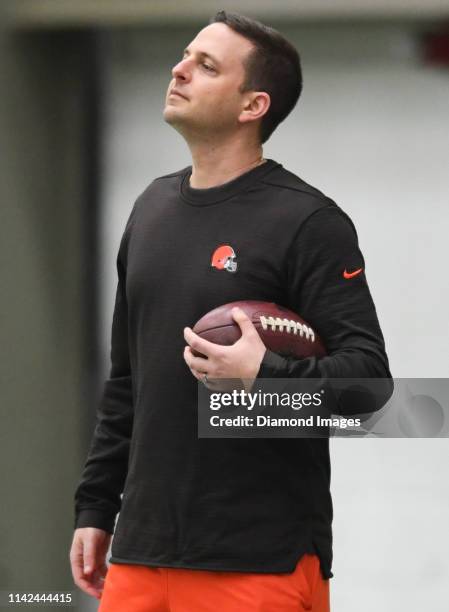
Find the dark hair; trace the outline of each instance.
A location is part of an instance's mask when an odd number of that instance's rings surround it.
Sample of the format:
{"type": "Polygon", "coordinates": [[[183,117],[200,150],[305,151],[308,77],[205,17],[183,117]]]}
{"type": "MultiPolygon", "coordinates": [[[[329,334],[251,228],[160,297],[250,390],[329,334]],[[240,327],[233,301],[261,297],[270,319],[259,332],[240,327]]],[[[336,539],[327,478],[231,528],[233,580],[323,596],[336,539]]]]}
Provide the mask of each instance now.
{"type": "Polygon", "coordinates": [[[262,118],[260,128],[260,138],[262,144],[269,138],[274,130],[288,115],[297,103],[302,90],[302,74],[299,54],[293,45],[288,41],[276,30],[246,16],[221,10],[216,13],[209,23],[223,23],[249,40],[254,44],[254,48],[248,55],[244,62],[245,74],[245,79],[240,88],[241,92],[252,90],[257,91],[264,91],[270,95],[271,103],[267,112],[262,118]]]}

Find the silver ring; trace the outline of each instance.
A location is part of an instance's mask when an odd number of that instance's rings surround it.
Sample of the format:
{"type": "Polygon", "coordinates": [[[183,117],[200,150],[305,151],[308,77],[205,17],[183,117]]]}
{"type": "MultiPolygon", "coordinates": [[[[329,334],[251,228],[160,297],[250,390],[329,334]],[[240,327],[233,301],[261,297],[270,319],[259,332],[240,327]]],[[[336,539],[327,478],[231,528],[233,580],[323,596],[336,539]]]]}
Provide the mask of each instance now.
{"type": "Polygon", "coordinates": [[[209,382],[208,379],[207,374],[204,374],[203,378],[202,379],[203,384],[207,386],[208,382],[209,382]]]}

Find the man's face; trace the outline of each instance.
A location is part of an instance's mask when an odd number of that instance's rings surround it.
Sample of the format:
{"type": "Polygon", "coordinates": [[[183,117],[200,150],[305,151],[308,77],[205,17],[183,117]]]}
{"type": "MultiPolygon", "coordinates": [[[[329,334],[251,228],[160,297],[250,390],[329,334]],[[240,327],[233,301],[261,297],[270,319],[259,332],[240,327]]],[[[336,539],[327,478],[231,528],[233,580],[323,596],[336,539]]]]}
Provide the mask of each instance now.
{"type": "Polygon", "coordinates": [[[245,95],[238,91],[245,78],[243,60],[254,47],[251,42],[222,23],[214,23],[202,29],[184,51],[182,58],[172,70],[173,77],[168,86],[164,111],[164,120],[186,135],[196,136],[218,135],[218,133],[230,133],[238,127],[238,118],[245,105],[245,95]],[[173,88],[179,92],[183,97],[172,93],[173,88]]]}

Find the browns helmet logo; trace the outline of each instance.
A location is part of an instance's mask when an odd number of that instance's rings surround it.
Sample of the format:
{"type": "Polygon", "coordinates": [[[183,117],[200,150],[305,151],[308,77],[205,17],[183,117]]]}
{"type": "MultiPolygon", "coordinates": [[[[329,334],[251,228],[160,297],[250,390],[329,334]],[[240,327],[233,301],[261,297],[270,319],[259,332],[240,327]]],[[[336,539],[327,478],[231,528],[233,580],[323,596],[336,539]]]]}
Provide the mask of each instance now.
{"type": "Polygon", "coordinates": [[[219,270],[226,270],[233,273],[237,271],[237,265],[236,256],[235,252],[231,246],[227,245],[222,245],[217,247],[212,256],[211,266],[219,270]]]}

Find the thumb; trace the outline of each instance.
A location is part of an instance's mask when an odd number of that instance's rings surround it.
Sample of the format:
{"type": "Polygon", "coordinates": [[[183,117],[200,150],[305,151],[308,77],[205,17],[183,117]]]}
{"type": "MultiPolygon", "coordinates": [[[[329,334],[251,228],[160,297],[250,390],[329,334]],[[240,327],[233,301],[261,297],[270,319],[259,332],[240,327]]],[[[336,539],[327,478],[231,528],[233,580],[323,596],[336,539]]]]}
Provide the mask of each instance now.
{"type": "Polygon", "coordinates": [[[96,568],[96,552],[94,543],[92,539],[86,539],[84,542],[83,554],[84,570],[84,574],[89,574],[93,572],[96,568]]]}
{"type": "Polygon", "coordinates": [[[255,329],[253,324],[251,320],[245,312],[239,307],[234,307],[232,310],[232,314],[233,318],[238,324],[240,328],[243,335],[255,329]]]}

